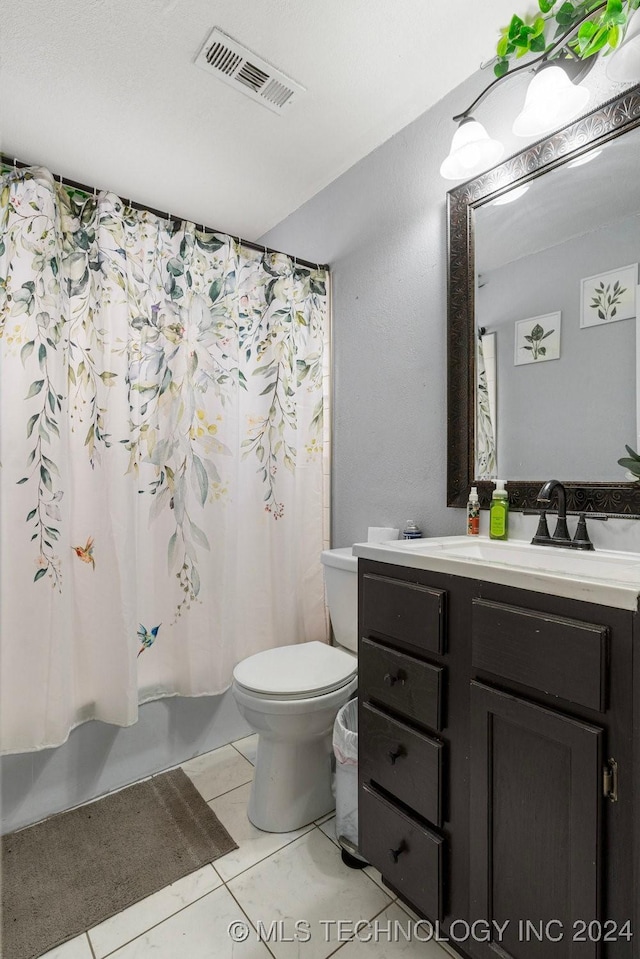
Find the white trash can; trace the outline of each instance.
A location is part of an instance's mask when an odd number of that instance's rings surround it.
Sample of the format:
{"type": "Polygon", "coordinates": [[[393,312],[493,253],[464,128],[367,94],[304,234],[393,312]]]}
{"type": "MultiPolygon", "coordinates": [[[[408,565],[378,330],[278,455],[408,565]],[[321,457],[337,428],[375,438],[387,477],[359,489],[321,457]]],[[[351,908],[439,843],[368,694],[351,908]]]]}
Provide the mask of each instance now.
{"type": "Polygon", "coordinates": [[[335,785],[336,811],[336,834],[342,850],[342,860],[352,868],[362,868],[369,864],[359,856],[358,847],[358,702],[356,697],[345,704],[338,712],[334,724],[333,745],[336,762],[335,785]]]}

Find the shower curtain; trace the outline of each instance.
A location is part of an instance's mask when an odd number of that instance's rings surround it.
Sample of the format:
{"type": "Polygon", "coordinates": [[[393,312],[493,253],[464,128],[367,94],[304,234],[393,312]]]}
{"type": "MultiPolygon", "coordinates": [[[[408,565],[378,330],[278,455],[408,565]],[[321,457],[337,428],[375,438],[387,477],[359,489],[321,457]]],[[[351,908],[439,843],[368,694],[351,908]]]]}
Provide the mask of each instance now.
{"type": "Polygon", "coordinates": [[[497,475],[496,418],[496,332],[489,334],[479,334],[477,344],[477,384],[476,407],[476,435],[475,439],[476,453],[475,477],[480,480],[494,480],[497,475]]]}
{"type": "Polygon", "coordinates": [[[285,255],[254,252],[225,235],[198,231],[192,223],[172,223],[129,207],[111,192],[92,197],[55,182],[43,168],[4,174],[0,194],[0,309],[2,320],[0,416],[0,657],[0,725],[3,752],[19,752],[62,744],[74,726],[91,718],[124,726],[136,722],[138,703],[164,696],[217,694],[229,686],[233,665],[246,656],[272,646],[327,637],[320,555],[323,544],[323,415],[326,397],[327,273],[299,267],[285,255]]]}

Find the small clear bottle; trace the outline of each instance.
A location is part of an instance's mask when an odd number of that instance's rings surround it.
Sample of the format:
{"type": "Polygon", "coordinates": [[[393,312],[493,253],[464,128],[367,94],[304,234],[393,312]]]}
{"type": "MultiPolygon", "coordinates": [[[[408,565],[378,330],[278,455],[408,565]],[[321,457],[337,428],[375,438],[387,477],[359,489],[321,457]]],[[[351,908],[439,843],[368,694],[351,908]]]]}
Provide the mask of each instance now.
{"type": "Polygon", "coordinates": [[[480,517],[480,509],[477,489],[474,485],[471,489],[467,506],[467,535],[475,536],[479,535],[480,517]]]}
{"type": "Polygon", "coordinates": [[[490,538],[496,540],[508,540],[508,519],[509,509],[508,494],[505,488],[505,481],[500,480],[496,480],[496,487],[493,492],[490,507],[490,538]]]}
{"type": "Polygon", "coordinates": [[[413,539],[422,538],[423,534],[422,532],[411,519],[406,524],[402,534],[402,539],[413,539]]]}

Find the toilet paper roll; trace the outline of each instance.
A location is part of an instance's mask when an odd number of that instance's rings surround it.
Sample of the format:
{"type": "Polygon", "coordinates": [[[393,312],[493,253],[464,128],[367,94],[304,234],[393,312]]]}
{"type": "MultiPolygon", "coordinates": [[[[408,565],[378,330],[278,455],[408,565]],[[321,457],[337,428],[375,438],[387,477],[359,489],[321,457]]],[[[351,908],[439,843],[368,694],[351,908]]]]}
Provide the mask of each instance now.
{"type": "Polygon", "coordinates": [[[381,542],[398,539],[400,530],[398,529],[383,527],[369,527],[368,529],[367,542],[381,542]]]}

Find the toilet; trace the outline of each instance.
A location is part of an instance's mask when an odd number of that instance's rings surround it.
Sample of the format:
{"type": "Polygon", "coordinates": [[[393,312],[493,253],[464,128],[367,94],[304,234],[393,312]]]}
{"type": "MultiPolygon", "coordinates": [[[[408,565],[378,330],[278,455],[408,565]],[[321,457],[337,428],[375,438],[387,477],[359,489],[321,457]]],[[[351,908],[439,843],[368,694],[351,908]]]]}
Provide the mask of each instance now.
{"type": "Polygon", "coordinates": [[[258,653],[240,662],[234,669],[232,689],[239,710],[249,725],[259,736],[255,770],[248,807],[248,818],[259,829],[271,832],[288,832],[307,824],[331,811],[335,804],[331,786],[333,725],[338,710],[355,695],[357,683],[357,560],[350,547],[323,551],[320,557],[324,566],[327,601],[336,644],[332,646],[316,641],[279,647],[258,653]]]}

